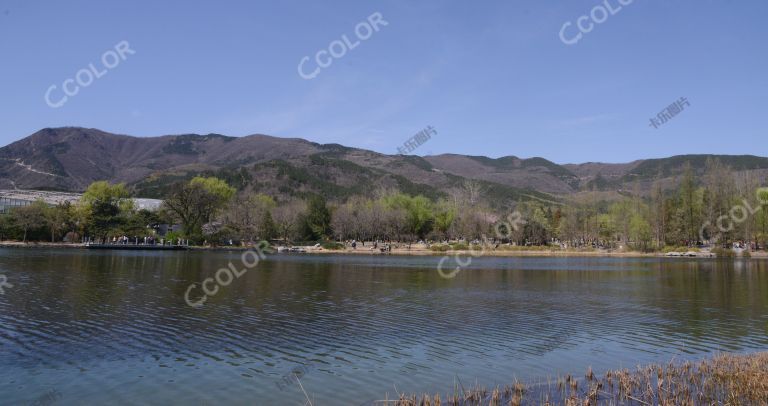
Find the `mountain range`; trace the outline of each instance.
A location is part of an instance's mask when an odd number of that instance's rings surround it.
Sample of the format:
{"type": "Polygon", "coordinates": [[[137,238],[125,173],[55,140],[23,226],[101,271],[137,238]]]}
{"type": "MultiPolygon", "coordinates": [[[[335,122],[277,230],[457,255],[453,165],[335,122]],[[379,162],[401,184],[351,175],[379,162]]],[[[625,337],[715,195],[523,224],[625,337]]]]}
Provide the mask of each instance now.
{"type": "Polygon", "coordinates": [[[485,198],[494,206],[503,206],[523,198],[560,202],[580,193],[596,191],[609,198],[631,191],[647,192],[656,181],[668,189],[674,188],[687,162],[700,175],[708,158],[717,158],[737,172],[752,171],[763,180],[768,176],[768,158],[750,155],[683,155],[666,158],[639,160],[627,163],[604,163],[558,164],[539,157],[525,159],[510,155],[498,158],[453,154],[420,157],[413,155],[390,155],[333,144],[320,144],[297,138],[282,138],[259,134],[242,137],[233,137],[217,134],[188,134],[153,137],[136,137],[77,127],[45,128],[0,149],[0,189],[33,189],[81,192],[94,180],[126,183],[137,196],[162,198],[171,184],[199,175],[212,175],[222,178],[240,190],[252,190],[279,196],[299,196],[311,193],[323,194],[331,200],[341,200],[353,195],[372,195],[380,188],[396,188],[404,192],[432,197],[446,196],[470,183],[482,190],[485,198]]]}

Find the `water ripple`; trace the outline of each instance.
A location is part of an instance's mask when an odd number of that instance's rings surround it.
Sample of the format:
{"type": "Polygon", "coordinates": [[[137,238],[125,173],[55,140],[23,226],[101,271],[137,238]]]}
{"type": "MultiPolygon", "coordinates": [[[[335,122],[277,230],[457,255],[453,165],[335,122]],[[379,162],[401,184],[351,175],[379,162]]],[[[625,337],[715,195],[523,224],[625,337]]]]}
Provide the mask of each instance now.
{"type": "Polygon", "coordinates": [[[455,379],[465,383],[505,384],[517,379],[540,380],[557,373],[581,373],[589,365],[597,370],[679,358],[699,358],[718,351],[751,351],[767,347],[768,297],[768,268],[765,261],[751,261],[740,265],[726,262],[650,259],[534,258],[480,258],[452,280],[441,279],[435,270],[435,257],[396,257],[281,256],[269,259],[209,300],[201,310],[185,306],[182,293],[190,283],[199,282],[236,257],[238,253],[114,253],[67,250],[0,250],[0,270],[14,281],[14,289],[0,298],[0,391],[13,403],[31,401],[50,388],[57,388],[67,403],[163,404],[168,403],[225,404],[303,403],[304,395],[293,381],[281,391],[276,383],[301,364],[307,369],[300,381],[316,404],[356,404],[396,392],[449,391],[455,379]]]}

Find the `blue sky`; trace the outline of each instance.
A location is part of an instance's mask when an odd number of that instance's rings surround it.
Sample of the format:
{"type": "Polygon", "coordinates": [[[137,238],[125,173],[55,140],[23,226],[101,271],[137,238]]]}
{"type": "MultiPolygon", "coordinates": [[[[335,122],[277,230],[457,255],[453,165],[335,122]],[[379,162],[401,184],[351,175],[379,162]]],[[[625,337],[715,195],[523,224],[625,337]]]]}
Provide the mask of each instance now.
{"type": "Polygon", "coordinates": [[[135,1],[129,2],[0,0],[0,145],[5,145],[45,127],[80,126],[139,136],[192,133],[218,133],[236,136],[258,133],[348,145],[393,154],[402,143],[430,124],[438,133],[412,153],[420,155],[452,153],[492,156],[544,157],[559,163],[595,161],[617,162],[687,153],[767,154],[768,36],[768,2],[761,0],[637,0],[621,7],[619,0],[604,0],[616,11],[570,46],[560,41],[559,32],[567,21],[566,37],[577,35],[576,20],[603,2],[586,0],[428,1],[135,1]],[[62,83],[93,62],[99,70],[101,55],[125,40],[135,52],[56,109],[48,106],[43,96],[55,84],[54,99],[62,98],[62,83]],[[296,67],[308,55],[307,71],[315,68],[314,55],[345,35],[354,42],[356,25],[377,11],[388,24],[309,80],[301,79],[296,67]],[[649,119],[680,98],[687,97],[691,106],[658,128],[651,128],[649,119]]]}

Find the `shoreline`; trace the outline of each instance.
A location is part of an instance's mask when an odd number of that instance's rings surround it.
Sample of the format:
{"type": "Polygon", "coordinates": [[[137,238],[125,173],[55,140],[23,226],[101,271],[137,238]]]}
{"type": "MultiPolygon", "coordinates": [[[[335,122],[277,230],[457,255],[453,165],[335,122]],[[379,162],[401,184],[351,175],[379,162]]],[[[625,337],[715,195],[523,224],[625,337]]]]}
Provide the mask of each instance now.
{"type": "MultiPolygon", "coordinates": [[[[495,249],[497,250],[482,251],[477,257],[581,257],[608,258],[675,258],[698,259],[719,259],[706,252],[702,252],[695,256],[672,256],[662,252],[655,252],[647,253],[632,251],[584,250],[586,251],[572,250],[516,250],[495,249]]],[[[393,248],[390,252],[384,253],[365,247],[354,249],[348,247],[344,249],[333,250],[310,246],[300,246],[306,252],[298,253],[290,253],[290,255],[312,254],[327,255],[368,255],[425,256],[433,256],[437,257],[450,256],[470,256],[478,251],[464,250],[433,251],[422,246],[409,248],[393,248]]],[[[81,243],[19,242],[13,241],[0,241],[0,248],[21,248],[25,249],[50,248],[87,249],[85,245],[81,243]]],[[[235,246],[219,246],[215,247],[189,246],[189,251],[236,251],[249,249],[249,247],[235,246]]],[[[752,251],[749,257],[720,258],[723,259],[768,259],[768,251],[752,251]]]]}

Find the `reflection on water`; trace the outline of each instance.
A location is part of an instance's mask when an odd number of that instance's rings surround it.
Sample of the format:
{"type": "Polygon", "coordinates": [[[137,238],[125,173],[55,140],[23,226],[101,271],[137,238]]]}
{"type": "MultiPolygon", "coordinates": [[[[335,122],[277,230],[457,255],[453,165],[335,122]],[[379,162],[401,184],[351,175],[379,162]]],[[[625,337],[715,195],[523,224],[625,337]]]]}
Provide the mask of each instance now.
{"type": "Polygon", "coordinates": [[[297,384],[278,386],[282,378],[301,365],[307,366],[300,382],[315,405],[356,404],[400,392],[448,392],[456,376],[465,383],[504,384],[517,379],[538,381],[557,373],[582,373],[588,365],[598,370],[679,358],[699,358],[714,352],[764,350],[768,344],[768,263],[764,261],[728,261],[669,259],[523,258],[480,258],[454,279],[442,279],[435,270],[439,257],[273,255],[196,310],[184,304],[185,289],[239,257],[239,252],[96,252],[76,250],[0,250],[0,270],[15,287],[0,298],[0,403],[31,402],[53,389],[61,394],[61,403],[176,404],[302,404],[306,397],[297,384]]]}

